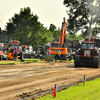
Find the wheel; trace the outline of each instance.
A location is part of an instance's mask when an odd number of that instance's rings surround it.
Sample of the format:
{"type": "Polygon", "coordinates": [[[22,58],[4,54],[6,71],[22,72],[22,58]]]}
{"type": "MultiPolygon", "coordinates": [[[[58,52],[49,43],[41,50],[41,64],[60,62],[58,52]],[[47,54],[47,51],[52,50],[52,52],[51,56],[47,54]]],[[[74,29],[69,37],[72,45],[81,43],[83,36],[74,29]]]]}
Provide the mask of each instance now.
{"type": "Polygon", "coordinates": [[[2,60],[2,55],[0,55],[0,60],[2,60]]]}
{"type": "Polygon", "coordinates": [[[82,63],[82,67],[86,66],[85,65],[85,63],[82,63]]]}
{"type": "Polygon", "coordinates": [[[93,67],[98,68],[99,68],[99,57],[98,56],[94,56],[93,61],[93,67]]]}
{"type": "Polygon", "coordinates": [[[77,50],[76,53],[76,55],[79,55],[79,50],[77,50]]]}
{"type": "Polygon", "coordinates": [[[1,54],[0,56],[0,61],[1,59],[1,54]]]}
{"type": "Polygon", "coordinates": [[[74,63],[75,67],[81,67],[80,55],[75,55],[75,58],[74,63]]]}
{"type": "Polygon", "coordinates": [[[31,58],[31,55],[29,55],[29,58],[31,58]]]}
{"type": "Polygon", "coordinates": [[[71,55],[69,58],[70,62],[72,59],[71,55]]]}
{"type": "Polygon", "coordinates": [[[5,60],[8,60],[7,56],[5,60]]]}
{"type": "Polygon", "coordinates": [[[4,57],[4,60],[8,60],[7,56],[5,59],[4,57]]]}

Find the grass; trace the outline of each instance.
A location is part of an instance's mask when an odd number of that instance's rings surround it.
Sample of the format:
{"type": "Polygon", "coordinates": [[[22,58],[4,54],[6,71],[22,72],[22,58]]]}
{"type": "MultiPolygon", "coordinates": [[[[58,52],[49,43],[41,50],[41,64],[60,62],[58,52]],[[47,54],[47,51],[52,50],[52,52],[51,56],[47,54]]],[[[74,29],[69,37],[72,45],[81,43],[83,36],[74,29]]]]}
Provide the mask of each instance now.
{"type": "Polygon", "coordinates": [[[59,92],[58,91],[55,99],[54,97],[53,99],[52,94],[49,94],[46,96],[35,99],[38,100],[100,100],[100,78],[97,78],[97,79],[87,82],[85,82],[85,86],[83,86],[83,83],[79,84],[75,86],[70,87],[65,90],[63,90],[59,92]]]}
{"type": "MultiPolygon", "coordinates": [[[[15,63],[13,64],[21,63],[25,63],[38,62],[46,62],[48,61],[43,61],[40,59],[25,59],[24,58],[25,62],[22,62],[18,59],[17,61],[13,61],[9,60],[9,62],[0,62],[0,64],[11,64],[15,63]]],[[[62,62],[73,62],[73,60],[70,61],[66,60],[62,60],[62,62]]],[[[57,62],[60,62],[58,59],[57,62]]]]}
{"type": "Polygon", "coordinates": [[[9,62],[0,62],[0,64],[11,64],[15,63],[13,64],[22,63],[35,62],[44,62],[46,61],[42,61],[39,59],[22,59],[26,61],[25,62],[21,62],[18,58],[16,61],[9,60],[9,62]]]}
{"type": "Polygon", "coordinates": [[[48,61],[43,61],[40,59],[24,59],[26,63],[27,62],[46,62],[48,61]]]}
{"type": "Polygon", "coordinates": [[[18,61],[10,61],[9,59],[9,62],[0,62],[0,64],[16,64],[21,62],[18,61]]]}

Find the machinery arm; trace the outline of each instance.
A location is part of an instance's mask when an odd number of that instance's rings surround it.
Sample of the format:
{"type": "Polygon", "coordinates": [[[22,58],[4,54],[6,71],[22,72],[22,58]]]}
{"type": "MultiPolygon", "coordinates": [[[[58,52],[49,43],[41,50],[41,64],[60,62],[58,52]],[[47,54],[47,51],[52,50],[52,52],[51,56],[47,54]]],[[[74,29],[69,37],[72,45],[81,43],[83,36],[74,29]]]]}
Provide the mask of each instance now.
{"type": "Polygon", "coordinates": [[[64,22],[62,22],[62,26],[59,39],[59,45],[62,46],[63,46],[66,40],[66,24],[65,19],[64,17],[64,22]]]}

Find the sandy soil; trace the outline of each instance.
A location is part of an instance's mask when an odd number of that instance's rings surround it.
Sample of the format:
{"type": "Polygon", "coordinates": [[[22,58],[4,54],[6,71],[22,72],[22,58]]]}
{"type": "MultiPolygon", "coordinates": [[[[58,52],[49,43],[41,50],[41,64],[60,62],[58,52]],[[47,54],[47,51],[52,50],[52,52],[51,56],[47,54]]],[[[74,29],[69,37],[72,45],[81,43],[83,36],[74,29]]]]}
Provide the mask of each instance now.
{"type": "Polygon", "coordinates": [[[0,65],[0,100],[18,100],[23,97],[25,96],[25,94],[31,95],[36,93],[50,89],[52,89],[54,84],[57,84],[58,86],[58,87],[67,85],[78,82],[83,80],[83,75],[86,75],[87,80],[88,79],[92,77],[100,76],[100,68],[96,69],[96,68],[83,67],[75,68],[73,62],[70,63],[66,62],[68,63],[61,62],[63,63],[58,62],[54,63],[55,62],[51,62],[49,63],[31,63],[25,64],[7,65],[0,65]]]}

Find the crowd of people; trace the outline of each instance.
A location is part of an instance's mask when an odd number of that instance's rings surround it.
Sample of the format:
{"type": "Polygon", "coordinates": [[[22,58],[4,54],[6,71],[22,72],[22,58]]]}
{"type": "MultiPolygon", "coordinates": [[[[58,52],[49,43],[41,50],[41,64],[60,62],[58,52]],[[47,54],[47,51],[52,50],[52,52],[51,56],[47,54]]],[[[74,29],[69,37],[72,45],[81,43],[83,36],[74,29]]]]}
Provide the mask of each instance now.
{"type": "MultiPolygon", "coordinates": [[[[19,54],[19,52],[17,48],[15,48],[13,49],[12,47],[8,48],[4,47],[3,50],[5,54],[10,53],[14,53],[14,60],[16,61],[18,57],[17,57],[19,54]]],[[[56,59],[54,59],[56,63],[58,59],[59,61],[60,59],[60,63],[62,61],[61,56],[61,51],[59,50],[58,54],[57,54],[53,57],[56,59]]],[[[47,53],[47,62],[51,61],[50,60],[50,50],[48,48],[47,53]]],[[[28,49],[26,49],[25,52],[25,58],[28,58],[28,49]]],[[[21,53],[20,55],[22,55],[21,53]]],[[[22,60],[22,57],[21,58],[22,60]]]]}
{"type": "MultiPolygon", "coordinates": [[[[4,47],[3,50],[3,52],[7,55],[9,53],[14,53],[14,59],[16,62],[17,59],[18,54],[19,55],[18,49],[16,48],[13,49],[12,47],[8,48],[4,47]]],[[[20,55],[21,57],[21,54],[20,55]]]]}

